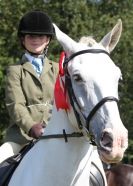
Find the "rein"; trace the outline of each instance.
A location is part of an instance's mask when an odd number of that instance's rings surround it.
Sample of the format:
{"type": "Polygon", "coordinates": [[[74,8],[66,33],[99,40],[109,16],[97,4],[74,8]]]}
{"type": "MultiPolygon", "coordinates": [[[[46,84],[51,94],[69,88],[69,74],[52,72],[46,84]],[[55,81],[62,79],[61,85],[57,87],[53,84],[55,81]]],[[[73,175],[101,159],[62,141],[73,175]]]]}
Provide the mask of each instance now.
{"type": "Polygon", "coordinates": [[[66,143],[67,141],[68,143],[68,139],[66,138],[70,137],[74,138],[72,137],[83,137],[83,134],[81,133],[76,132],[68,134],[67,135],[64,128],[63,130],[63,134],[52,134],[50,135],[40,136],[39,139],[45,139],[58,138],[64,138],[66,143]]]}

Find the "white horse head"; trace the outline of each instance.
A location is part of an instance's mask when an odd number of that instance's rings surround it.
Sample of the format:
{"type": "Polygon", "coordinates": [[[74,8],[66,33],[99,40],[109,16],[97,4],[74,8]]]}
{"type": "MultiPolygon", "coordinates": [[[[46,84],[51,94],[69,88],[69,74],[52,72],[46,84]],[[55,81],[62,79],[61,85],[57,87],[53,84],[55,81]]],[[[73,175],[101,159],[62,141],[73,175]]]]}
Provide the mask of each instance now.
{"type": "Polygon", "coordinates": [[[69,36],[64,33],[54,24],[55,31],[57,39],[64,49],[67,57],[64,64],[68,79],[70,79],[70,87],[68,91],[73,92],[73,96],[72,100],[74,107],[67,112],[71,119],[71,110],[76,110],[78,114],[81,121],[80,131],[88,130],[91,135],[93,136],[99,152],[100,156],[103,161],[108,163],[119,162],[123,158],[124,152],[127,147],[128,143],[128,134],[127,130],[124,126],[120,118],[119,112],[117,104],[118,98],[118,82],[122,75],[120,70],[113,62],[110,57],[110,53],[115,47],[118,42],[121,35],[122,27],[122,23],[120,19],[114,27],[108,34],[104,36],[102,40],[98,43],[92,38],[85,37],[81,39],[79,43],[70,38],[69,36]]]}

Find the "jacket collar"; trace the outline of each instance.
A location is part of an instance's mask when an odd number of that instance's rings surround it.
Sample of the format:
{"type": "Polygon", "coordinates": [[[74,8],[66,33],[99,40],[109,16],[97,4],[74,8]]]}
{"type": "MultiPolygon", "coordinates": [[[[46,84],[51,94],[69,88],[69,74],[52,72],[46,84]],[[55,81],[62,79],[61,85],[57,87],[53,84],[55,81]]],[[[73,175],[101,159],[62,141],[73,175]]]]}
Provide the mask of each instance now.
{"type": "Polygon", "coordinates": [[[22,56],[21,64],[23,68],[24,69],[30,73],[38,79],[41,80],[39,79],[46,75],[49,70],[50,70],[51,66],[50,61],[49,62],[48,58],[45,57],[45,62],[43,63],[44,67],[41,75],[40,78],[38,77],[30,61],[29,62],[25,55],[22,56]]]}

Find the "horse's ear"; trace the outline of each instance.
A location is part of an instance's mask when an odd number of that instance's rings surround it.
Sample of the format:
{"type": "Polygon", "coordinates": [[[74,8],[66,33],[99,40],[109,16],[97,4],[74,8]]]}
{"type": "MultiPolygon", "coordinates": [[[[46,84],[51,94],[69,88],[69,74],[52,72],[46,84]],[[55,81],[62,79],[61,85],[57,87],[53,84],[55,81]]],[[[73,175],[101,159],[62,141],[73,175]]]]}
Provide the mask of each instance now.
{"type": "Polygon", "coordinates": [[[76,52],[76,50],[77,42],[76,42],[67,35],[60,30],[57,26],[57,25],[53,23],[53,25],[55,30],[55,34],[58,41],[62,46],[64,50],[70,52],[71,53],[76,52]]]}
{"type": "Polygon", "coordinates": [[[110,52],[114,49],[118,42],[120,38],[122,30],[122,22],[120,18],[117,23],[111,31],[106,35],[104,37],[100,42],[101,45],[109,52],[110,52]]]}

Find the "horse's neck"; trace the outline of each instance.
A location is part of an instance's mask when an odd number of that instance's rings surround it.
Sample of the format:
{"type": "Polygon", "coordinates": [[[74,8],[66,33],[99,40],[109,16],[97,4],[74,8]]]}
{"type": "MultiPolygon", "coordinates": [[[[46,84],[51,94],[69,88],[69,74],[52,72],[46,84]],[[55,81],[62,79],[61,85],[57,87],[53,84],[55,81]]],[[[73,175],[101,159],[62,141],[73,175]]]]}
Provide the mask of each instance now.
{"type": "Polygon", "coordinates": [[[61,110],[57,111],[56,106],[55,108],[55,104],[53,107],[52,116],[45,130],[45,135],[52,134],[62,134],[64,128],[65,130],[65,132],[68,133],[76,132],[78,130],[72,126],[70,121],[65,110],[61,110]]]}

